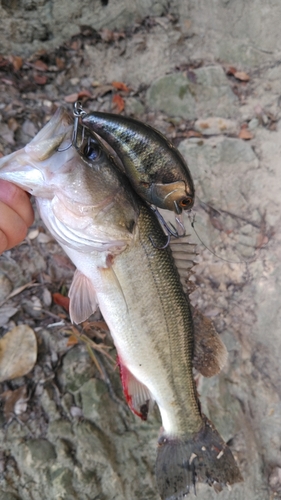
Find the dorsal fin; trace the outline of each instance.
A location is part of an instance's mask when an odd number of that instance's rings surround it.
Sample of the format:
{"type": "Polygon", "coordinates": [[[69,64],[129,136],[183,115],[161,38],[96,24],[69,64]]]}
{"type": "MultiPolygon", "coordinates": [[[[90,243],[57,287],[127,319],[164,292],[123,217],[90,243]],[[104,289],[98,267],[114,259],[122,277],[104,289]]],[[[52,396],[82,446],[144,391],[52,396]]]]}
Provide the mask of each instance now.
{"type": "Polygon", "coordinates": [[[186,293],[189,293],[189,289],[187,283],[188,279],[192,273],[192,269],[196,263],[194,259],[197,255],[196,248],[196,244],[190,242],[190,235],[186,235],[179,238],[171,238],[170,242],[170,246],[175,264],[178,270],[180,276],[180,280],[186,293]]]}
{"type": "Polygon", "coordinates": [[[69,291],[68,295],[70,300],[69,309],[70,317],[71,321],[78,324],[84,321],[89,318],[89,316],[95,312],[98,306],[96,295],[93,285],[89,278],[88,278],[77,269],[74,274],[73,280],[71,285],[69,291]]]}
{"type": "MultiPolygon", "coordinates": [[[[194,350],[193,365],[204,377],[211,377],[219,373],[226,362],[228,355],[227,350],[210,319],[206,317],[192,306],[194,329],[194,350]]],[[[197,255],[196,248],[196,244],[190,243],[190,235],[178,238],[171,238],[170,245],[173,257],[180,276],[180,280],[183,286],[184,291],[188,294],[190,293],[190,284],[195,285],[189,280],[190,276],[193,272],[192,267],[197,264],[194,260],[197,255]]]]}
{"type": "Polygon", "coordinates": [[[154,405],[154,400],[148,388],[138,380],[135,377],[129,370],[122,362],[118,355],[118,365],[120,370],[120,374],[123,387],[124,394],[126,398],[128,405],[133,412],[143,420],[147,420],[148,413],[151,412],[154,405]]]}

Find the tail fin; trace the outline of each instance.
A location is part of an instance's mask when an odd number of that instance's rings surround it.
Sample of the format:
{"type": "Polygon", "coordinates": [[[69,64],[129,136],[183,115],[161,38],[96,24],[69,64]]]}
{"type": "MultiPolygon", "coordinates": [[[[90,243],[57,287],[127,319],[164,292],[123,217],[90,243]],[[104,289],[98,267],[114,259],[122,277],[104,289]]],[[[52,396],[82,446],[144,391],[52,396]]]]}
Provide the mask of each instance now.
{"type": "Polygon", "coordinates": [[[182,500],[195,487],[196,481],[213,485],[216,491],[220,491],[223,486],[232,484],[243,481],[242,477],[230,450],[213,425],[204,415],[203,420],[204,425],[200,431],[187,440],[177,438],[162,436],[159,440],[159,445],[156,466],[156,478],[160,495],[163,500],[182,500]]]}

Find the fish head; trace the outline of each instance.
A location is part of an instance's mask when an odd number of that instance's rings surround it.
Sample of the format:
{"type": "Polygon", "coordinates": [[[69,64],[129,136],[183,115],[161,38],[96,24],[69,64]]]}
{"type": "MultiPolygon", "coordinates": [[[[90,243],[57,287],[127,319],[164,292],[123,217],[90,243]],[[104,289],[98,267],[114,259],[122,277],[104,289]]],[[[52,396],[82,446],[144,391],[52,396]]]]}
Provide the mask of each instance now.
{"type": "Polygon", "coordinates": [[[138,206],[131,188],[127,185],[122,173],[118,171],[106,148],[92,137],[80,136],[79,147],[72,146],[73,118],[65,109],[59,108],[53,117],[34,138],[30,143],[20,150],[0,159],[0,178],[12,182],[36,197],[37,203],[41,216],[49,229],[60,243],[64,243],[62,233],[69,230],[66,244],[75,246],[80,238],[89,242],[87,249],[91,249],[91,241],[100,242],[101,246],[108,241],[126,241],[131,240],[138,216],[138,206]],[[75,235],[76,242],[71,243],[69,233],[71,229],[71,235],[75,235]]]}
{"type": "MultiPolygon", "coordinates": [[[[52,185],[49,181],[54,174],[56,167],[58,175],[58,165],[54,160],[59,147],[71,136],[71,132],[73,125],[70,115],[63,109],[59,109],[52,118],[34,138],[32,141],[23,148],[0,159],[0,178],[12,182],[35,196],[47,196],[52,190],[52,185]]],[[[67,162],[69,154],[66,152],[60,158],[60,167],[67,162]]]]}

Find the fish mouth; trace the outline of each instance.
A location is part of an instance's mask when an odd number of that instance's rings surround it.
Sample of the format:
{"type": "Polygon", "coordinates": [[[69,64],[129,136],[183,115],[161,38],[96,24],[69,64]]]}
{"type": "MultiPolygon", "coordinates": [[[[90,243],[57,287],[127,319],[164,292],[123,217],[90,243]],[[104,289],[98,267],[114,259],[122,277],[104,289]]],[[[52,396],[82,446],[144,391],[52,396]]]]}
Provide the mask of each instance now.
{"type": "MultiPolygon", "coordinates": [[[[59,151],[59,148],[67,144],[71,144],[71,140],[73,125],[73,119],[69,112],[63,108],[58,108],[53,117],[25,147],[0,159],[0,178],[12,182],[28,192],[37,196],[41,195],[42,188],[46,189],[46,177],[49,171],[53,170],[51,159],[53,155],[59,151]]],[[[67,157],[63,158],[61,162],[67,163],[67,157]]],[[[70,156],[71,152],[64,156],[70,156]]]]}

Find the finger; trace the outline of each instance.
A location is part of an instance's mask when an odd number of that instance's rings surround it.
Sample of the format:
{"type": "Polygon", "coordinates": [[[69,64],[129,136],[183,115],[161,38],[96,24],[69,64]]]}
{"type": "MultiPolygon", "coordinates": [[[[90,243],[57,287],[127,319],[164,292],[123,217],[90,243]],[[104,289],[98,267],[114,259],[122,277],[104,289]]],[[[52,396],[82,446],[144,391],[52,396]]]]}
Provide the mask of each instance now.
{"type": "Polygon", "coordinates": [[[4,252],[7,249],[8,245],[8,240],[4,232],[0,229],[0,254],[4,252]]]}
{"type": "Polygon", "coordinates": [[[20,188],[13,184],[4,180],[0,180],[0,200],[14,210],[25,222],[28,227],[33,223],[34,219],[34,215],[31,203],[30,202],[28,194],[20,188]]]}
{"type": "Polygon", "coordinates": [[[0,253],[11,248],[21,242],[26,236],[28,227],[24,220],[11,208],[4,203],[0,201],[0,253]]]}

